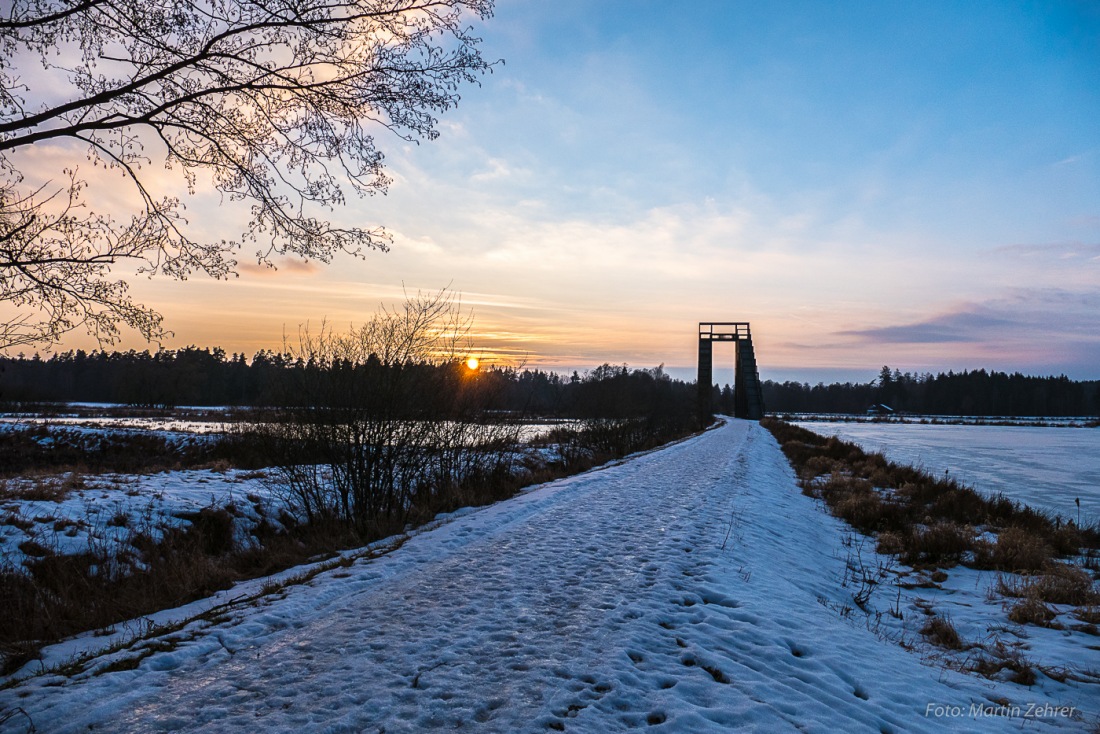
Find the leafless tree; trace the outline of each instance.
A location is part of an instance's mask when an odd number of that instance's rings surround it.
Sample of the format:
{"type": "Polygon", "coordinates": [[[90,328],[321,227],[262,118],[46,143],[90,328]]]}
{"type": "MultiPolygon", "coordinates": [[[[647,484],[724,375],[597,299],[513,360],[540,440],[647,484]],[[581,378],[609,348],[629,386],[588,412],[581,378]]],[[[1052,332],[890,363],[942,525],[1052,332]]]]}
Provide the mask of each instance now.
{"type": "Polygon", "coordinates": [[[297,342],[284,347],[296,377],[284,407],[269,411],[267,420],[256,427],[256,435],[272,454],[274,488],[311,522],[336,519],[347,523],[369,538],[401,528],[411,517],[448,507],[475,483],[482,501],[494,490],[494,482],[511,471],[522,427],[497,422],[486,408],[491,396],[478,389],[477,372],[466,367],[471,321],[454,295],[445,290],[408,297],[400,307],[379,310],[365,325],[340,335],[323,327],[316,334],[303,330],[297,342]]]}
{"type": "Polygon", "coordinates": [[[0,347],[53,341],[80,325],[102,341],[112,342],[127,325],[151,340],[164,334],[160,314],[129,299],[126,282],[112,278],[111,267],[129,260],[139,273],[185,279],[194,273],[223,278],[233,274],[239,249],[252,246],[260,264],[284,255],[329,262],[335,254],[387,248],[389,239],[384,229],[346,226],[330,221],[333,208],[344,204],[349,191],[361,196],[385,192],[389,183],[375,134],[387,130],[408,141],[436,138],[436,115],[458,103],[458,87],[490,69],[467,22],[492,15],[492,0],[0,0],[0,303],[16,314],[0,318],[0,347]],[[239,202],[249,211],[240,235],[205,237],[186,216],[184,197],[213,187],[224,202],[239,202]],[[92,167],[112,169],[127,181],[134,208],[120,213],[94,197],[73,162],[50,171],[44,161],[78,157],[82,152],[92,167]],[[46,147],[59,152],[55,156],[33,155],[46,147]]]}

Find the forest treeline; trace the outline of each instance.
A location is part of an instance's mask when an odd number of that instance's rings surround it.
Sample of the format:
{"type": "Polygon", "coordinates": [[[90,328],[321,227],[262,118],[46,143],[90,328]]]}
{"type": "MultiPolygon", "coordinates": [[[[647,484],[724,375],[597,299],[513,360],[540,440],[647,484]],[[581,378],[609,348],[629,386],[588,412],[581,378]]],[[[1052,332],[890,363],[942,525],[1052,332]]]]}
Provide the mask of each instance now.
{"type": "MultiPolygon", "coordinates": [[[[266,406],[295,405],[302,396],[303,385],[312,383],[310,375],[322,368],[308,360],[268,351],[257,352],[250,361],[245,355],[192,346],[176,350],[109,352],[68,351],[48,357],[0,357],[0,403],[67,402],[113,403],[153,408],[188,406],[266,406]]],[[[663,414],[695,411],[696,399],[695,385],[671,378],[661,368],[641,369],[606,364],[584,373],[564,376],[554,372],[493,367],[480,369],[475,374],[482,409],[532,416],[584,418],[631,417],[656,411],[663,414]]],[[[402,365],[400,369],[419,373],[418,384],[433,386],[418,397],[437,406],[449,402],[448,390],[468,388],[463,380],[454,380],[456,369],[461,375],[466,368],[455,363],[423,364],[402,365]]],[[[360,370],[393,369],[368,362],[360,370]]]]}
{"type": "MultiPolygon", "coordinates": [[[[227,354],[224,350],[190,346],[182,349],[138,352],[72,351],[42,357],[0,357],[0,402],[106,402],[148,407],[201,406],[267,406],[292,402],[304,374],[314,368],[307,361],[264,349],[249,359],[243,354],[227,354]]],[[[1023,416],[1100,416],[1100,381],[1075,381],[1063,376],[1038,377],[983,370],[914,375],[884,366],[877,379],[866,383],[839,383],[835,384],[763,381],[765,408],[770,412],[826,412],[862,414],[872,405],[884,404],[899,412],[940,415],[1023,416]]],[[[480,370],[477,376],[491,409],[533,416],[560,417],[608,417],[636,415],[643,405],[652,408],[654,401],[679,406],[695,405],[695,385],[670,378],[661,368],[631,369],[624,365],[604,365],[580,375],[496,367],[480,370]]],[[[732,412],[732,390],[715,388],[715,406],[722,412],[732,412]]],[[[438,370],[443,367],[424,365],[419,369],[438,370]]]]}
{"type": "Polygon", "coordinates": [[[877,379],[868,383],[840,383],[811,385],[807,383],[763,381],[765,406],[769,412],[865,413],[871,405],[882,404],[897,412],[933,415],[962,416],[1100,416],[1100,381],[1074,381],[1064,376],[1038,377],[983,370],[940,373],[910,374],[884,366],[877,379]]]}

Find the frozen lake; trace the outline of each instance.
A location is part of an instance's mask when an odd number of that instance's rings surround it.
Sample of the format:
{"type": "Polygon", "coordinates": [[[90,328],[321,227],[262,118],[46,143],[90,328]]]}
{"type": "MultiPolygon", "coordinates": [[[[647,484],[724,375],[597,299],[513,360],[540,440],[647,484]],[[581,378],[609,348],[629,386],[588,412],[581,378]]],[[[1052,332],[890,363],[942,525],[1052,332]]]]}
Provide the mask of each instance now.
{"type": "Polygon", "coordinates": [[[822,435],[834,435],[860,445],[864,450],[882,452],[893,462],[910,464],[938,474],[948,471],[952,477],[984,493],[1000,493],[1034,507],[1075,519],[1078,515],[1075,499],[1080,498],[1082,521],[1100,521],[1100,429],[1089,428],[821,422],[796,422],[796,424],[822,435]]]}

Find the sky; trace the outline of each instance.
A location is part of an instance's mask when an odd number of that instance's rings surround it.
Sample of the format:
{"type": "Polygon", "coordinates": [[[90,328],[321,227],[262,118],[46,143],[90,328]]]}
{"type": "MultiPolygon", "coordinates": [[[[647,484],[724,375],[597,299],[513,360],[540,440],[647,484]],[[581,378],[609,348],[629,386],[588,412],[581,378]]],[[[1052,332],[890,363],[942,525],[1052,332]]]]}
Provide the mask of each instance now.
{"type": "MultiPolygon", "coordinates": [[[[607,362],[648,368],[663,363],[675,376],[694,378],[698,321],[749,321],[762,378],[807,381],[870,381],[884,364],[915,372],[982,368],[1100,379],[1100,5],[1089,2],[750,2],[706,0],[686,4],[641,0],[498,0],[495,16],[477,27],[485,57],[504,60],[439,121],[439,139],[415,145],[379,132],[393,184],[387,196],[352,202],[338,217],[391,230],[393,250],[323,265],[283,262],[276,273],[242,262],[239,277],[228,282],[133,279],[134,297],[161,311],[174,335],[164,346],[221,346],[230,352],[274,348],[303,324],[356,325],[406,292],[452,289],[473,314],[475,349],[487,363],[571,371],[607,362]]],[[[732,381],[733,351],[716,350],[716,380],[732,381]]],[[[119,348],[146,348],[139,339],[127,338],[119,348]]],[[[74,337],[62,347],[88,346],[74,337]]]]}

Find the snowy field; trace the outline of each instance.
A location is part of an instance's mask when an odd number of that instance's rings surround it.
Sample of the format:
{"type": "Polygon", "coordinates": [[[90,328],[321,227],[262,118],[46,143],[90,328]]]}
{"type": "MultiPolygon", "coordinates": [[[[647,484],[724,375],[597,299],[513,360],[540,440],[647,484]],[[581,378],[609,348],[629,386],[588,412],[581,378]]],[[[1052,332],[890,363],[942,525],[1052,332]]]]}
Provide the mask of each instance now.
{"type": "MultiPolygon", "coordinates": [[[[166,471],[153,474],[50,474],[34,472],[31,478],[0,479],[0,568],[18,568],[36,557],[94,552],[100,555],[132,554],[131,541],[136,533],[158,541],[168,528],[185,528],[194,514],[202,510],[228,509],[232,516],[235,536],[243,548],[255,542],[253,531],[260,523],[277,530],[281,528],[280,514],[298,515],[264,478],[264,471],[202,469],[166,471]]],[[[178,450],[211,440],[235,424],[212,421],[184,421],[172,419],[88,417],[0,416],[0,431],[35,431],[34,440],[48,450],[60,444],[91,450],[122,437],[156,434],[178,450]]],[[[521,471],[524,463],[536,464],[561,460],[559,446],[524,446],[517,456],[516,471],[521,471]]],[[[518,425],[521,441],[535,442],[558,428],[577,428],[576,421],[549,421],[518,425]]]]}
{"type": "Polygon", "coordinates": [[[936,474],[947,472],[954,478],[986,494],[1000,493],[1031,506],[1075,519],[1077,515],[1076,499],[1080,499],[1082,520],[1100,521],[1100,429],[1090,428],[826,422],[800,422],[796,424],[822,435],[834,435],[857,444],[867,451],[883,452],[893,462],[918,466],[936,474]]]}
{"type": "Polygon", "coordinates": [[[816,413],[782,412],[775,416],[789,423],[814,422],[838,422],[862,424],[879,424],[883,423],[898,424],[969,425],[1043,427],[1055,426],[1066,427],[1095,427],[1097,420],[1096,416],[967,416],[920,414],[896,414],[888,416],[844,413],[816,413]]]}
{"type": "Polygon", "coordinates": [[[66,555],[100,551],[105,556],[119,556],[121,551],[132,550],[130,543],[136,532],[158,541],[167,529],[184,527],[190,523],[189,516],[206,508],[213,509],[230,508],[236,541],[244,548],[254,542],[253,529],[262,522],[276,529],[282,527],[278,518],[286,506],[279,498],[273,497],[260,472],[240,471],[185,470],[147,475],[102,474],[80,477],[79,486],[59,493],[57,499],[20,499],[21,487],[51,481],[62,486],[69,477],[65,475],[47,480],[7,480],[2,486],[6,493],[0,495],[0,565],[17,568],[27,562],[29,547],[42,549],[35,555],[66,555]]]}
{"type": "MultiPolygon", "coordinates": [[[[193,442],[232,432],[248,425],[246,421],[227,421],[213,419],[219,415],[224,415],[224,409],[210,409],[207,413],[210,419],[202,420],[168,417],[113,417],[102,415],[60,415],[46,416],[38,414],[0,414],[0,431],[11,430],[25,430],[30,427],[45,427],[50,430],[74,432],[97,437],[108,437],[113,434],[138,434],[155,433],[175,443],[193,442]]],[[[556,429],[579,429],[583,424],[574,420],[546,420],[523,423],[518,426],[518,441],[531,442],[542,439],[556,429]]]]}
{"type": "MultiPolygon", "coordinates": [[[[957,672],[915,632],[925,618],[921,608],[946,606],[963,635],[990,637],[1004,624],[984,621],[1001,606],[987,596],[989,575],[954,571],[943,588],[883,590],[871,601],[872,614],[851,611],[850,566],[862,548],[819,502],[800,494],[792,471],[770,434],[756,423],[732,421],[701,436],[591,472],[551,483],[484,509],[456,513],[372,558],[368,556],[281,591],[262,578],[218,595],[209,605],[258,593],[256,601],[227,604],[214,617],[107,654],[71,678],[31,663],[15,675],[22,680],[0,693],[0,732],[57,732],[310,732],[541,731],[788,732],[1090,731],[1100,714],[1100,685],[1039,677],[1032,688],[957,672]],[[873,613],[896,606],[900,617],[873,613]]],[[[1094,637],[1031,628],[1005,631],[1032,658],[1100,670],[1094,637]]],[[[57,663],[113,640],[90,635],[47,649],[44,664],[57,663]]],[[[203,607],[157,615],[160,622],[203,607]]]]}
{"type": "Polygon", "coordinates": [[[57,412],[46,414],[35,412],[0,412],[0,430],[33,425],[63,426],[98,431],[126,430],[133,431],[151,431],[190,434],[226,433],[238,424],[229,420],[230,414],[241,409],[221,406],[205,407],[181,406],[171,410],[149,411],[158,415],[140,415],[143,410],[119,404],[77,402],[53,405],[57,412]]]}
{"type": "Polygon", "coordinates": [[[199,434],[224,433],[233,429],[238,424],[221,421],[201,421],[171,418],[130,417],[126,418],[99,416],[37,416],[0,415],[0,430],[7,428],[15,429],[30,425],[62,426],[97,431],[116,431],[120,430],[139,431],[152,431],[189,434],[199,434]]]}

